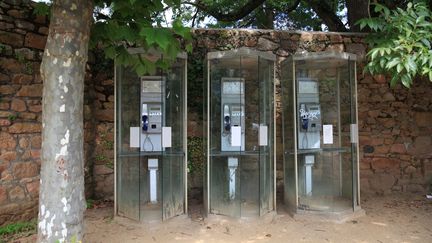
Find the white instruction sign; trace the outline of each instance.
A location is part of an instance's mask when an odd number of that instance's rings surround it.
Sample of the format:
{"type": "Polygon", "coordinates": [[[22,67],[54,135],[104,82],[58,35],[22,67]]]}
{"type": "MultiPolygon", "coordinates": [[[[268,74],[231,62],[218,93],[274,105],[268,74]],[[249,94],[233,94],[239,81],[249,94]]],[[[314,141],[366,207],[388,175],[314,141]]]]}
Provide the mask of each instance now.
{"type": "Polygon", "coordinates": [[[333,127],[330,123],[330,125],[323,125],[323,144],[333,144],[333,127]]]}
{"type": "Polygon", "coordinates": [[[351,143],[358,143],[358,125],[356,124],[350,124],[350,131],[351,143]]]}
{"type": "Polygon", "coordinates": [[[231,127],[231,146],[241,146],[241,126],[233,126],[235,127],[231,127]]]}
{"type": "Polygon", "coordinates": [[[162,127],[162,147],[164,148],[168,148],[172,146],[172,140],[171,142],[172,135],[172,131],[171,127],[162,127]]]}
{"type": "Polygon", "coordinates": [[[267,146],[268,144],[268,127],[265,125],[260,125],[259,128],[259,146],[267,146]]]}
{"type": "Polygon", "coordinates": [[[140,146],[140,127],[130,127],[130,137],[129,139],[130,143],[130,147],[133,148],[139,148],[140,146]]]}

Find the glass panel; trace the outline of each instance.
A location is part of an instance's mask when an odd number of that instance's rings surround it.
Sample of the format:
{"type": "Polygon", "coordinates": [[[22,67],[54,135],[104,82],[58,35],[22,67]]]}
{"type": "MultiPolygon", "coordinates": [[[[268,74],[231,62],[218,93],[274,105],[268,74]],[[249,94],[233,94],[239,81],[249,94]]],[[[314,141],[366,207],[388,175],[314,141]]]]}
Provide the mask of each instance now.
{"type": "Polygon", "coordinates": [[[163,203],[163,220],[178,215],[183,214],[184,210],[185,195],[184,186],[184,145],[184,104],[184,83],[185,61],[184,59],[178,59],[167,74],[166,77],[166,87],[164,97],[163,99],[165,103],[165,127],[171,127],[171,146],[164,149],[162,162],[163,164],[163,171],[162,175],[163,179],[162,183],[163,203]]]}
{"type": "Polygon", "coordinates": [[[208,147],[210,140],[208,135],[206,135],[210,132],[209,125],[209,121],[208,116],[210,111],[208,107],[209,103],[210,92],[209,87],[212,87],[209,85],[210,79],[208,78],[210,75],[209,67],[210,67],[208,58],[206,59],[205,70],[205,76],[206,80],[203,86],[203,108],[202,106],[203,114],[203,143],[202,151],[204,151],[204,157],[206,162],[203,167],[203,196],[204,216],[207,217],[210,211],[209,202],[209,191],[210,183],[208,183],[210,177],[209,168],[209,164],[210,160],[208,147]]]}
{"type": "Polygon", "coordinates": [[[240,58],[226,58],[222,59],[212,59],[209,61],[210,69],[210,95],[208,98],[210,103],[209,118],[208,122],[209,124],[209,159],[210,183],[209,187],[210,193],[210,212],[216,214],[221,214],[240,217],[240,170],[238,169],[240,165],[239,157],[242,146],[233,146],[239,144],[243,144],[241,132],[244,131],[244,122],[242,118],[244,111],[242,99],[244,99],[244,80],[240,78],[241,74],[241,63],[240,58]],[[235,132],[235,137],[231,135],[235,132]]]}
{"type": "Polygon", "coordinates": [[[259,126],[259,136],[258,141],[259,141],[260,167],[259,175],[260,189],[260,216],[273,210],[274,200],[273,190],[274,191],[273,182],[274,184],[273,175],[273,129],[273,91],[274,69],[273,62],[259,57],[259,73],[258,77],[259,83],[259,119],[260,117],[259,126]]]}
{"type": "Polygon", "coordinates": [[[141,137],[140,143],[141,151],[140,176],[140,221],[157,221],[162,219],[162,203],[163,197],[162,178],[164,171],[162,161],[162,151],[161,134],[164,118],[165,107],[162,98],[164,95],[164,89],[166,78],[162,73],[160,69],[155,73],[139,77],[141,89],[140,113],[136,113],[141,119],[141,127],[140,131],[141,137]]]}
{"type": "Polygon", "coordinates": [[[299,208],[307,210],[330,211],[339,211],[351,208],[352,204],[351,199],[352,191],[350,190],[352,181],[351,153],[351,148],[349,132],[350,124],[350,91],[347,61],[340,59],[312,59],[296,62],[297,100],[297,111],[298,135],[297,139],[298,147],[298,174],[299,208]]]}
{"type": "Polygon", "coordinates": [[[116,101],[117,105],[116,116],[116,142],[117,188],[117,206],[118,214],[124,216],[138,220],[139,218],[140,182],[140,158],[139,154],[140,120],[139,114],[140,100],[140,83],[137,79],[136,74],[130,70],[120,67],[116,67],[116,90],[117,88],[116,101]],[[131,129],[134,134],[130,134],[131,129]]]}
{"type": "Polygon", "coordinates": [[[344,150],[340,155],[341,170],[340,175],[341,173],[341,197],[350,202],[349,203],[350,207],[352,207],[353,187],[353,159],[351,138],[350,134],[352,121],[352,108],[351,104],[353,96],[351,90],[350,73],[349,60],[344,60],[345,64],[339,68],[340,76],[340,110],[341,132],[341,143],[344,150]]]}
{"type": "Polygon", "coordinates": [[[351,144],[352,158],[352,172],[353,188],[352,186],[353,194],[353,204],[354,208],[359,207],[360,205],[359,190],[360,192],[359,185],[359,179],[358,175],[359,171],[358,164],[358,130],[357,109],[357,93],[356,70],[356,62],[349,60],[349,72],[351,104],[351,124],[355,124],[355,128],[357,131],[351,131],[355,133],[354,136],[356,136],[352,142],[356,142],[351,144]]]}
{"type": "Polygon", "coordinates": [[[295,128],[294,103],[295,99],[294,92],[294,85],[293,76],[294,62],[290,59],[282,63],[282,78],[281,82],[282,88],[282,102],[283,106],[282,113],[282,132],[284,151],[283,157],[284,159],[284,202],[288,207],[289,210],[295,211],[297,206],[297,188],[296,184],[295,145],[295,128]]]}
{"type": "Polygon", "coordinates": [[[248,217],[259,216],[260,202],[260,171],[259,167],[260,157],[260,147],[258,143],[261,110],[265,108],[260,106],[260,100],[262,99],[260,89],[260,80],[261,74],[257,56],[242,56],[241,61],[241,76],[245,82],[245,98],[242,102],[245,108],[245,149],[242,153],[241,158],[240,171],[241,179],[241,217],[248,217]]]}

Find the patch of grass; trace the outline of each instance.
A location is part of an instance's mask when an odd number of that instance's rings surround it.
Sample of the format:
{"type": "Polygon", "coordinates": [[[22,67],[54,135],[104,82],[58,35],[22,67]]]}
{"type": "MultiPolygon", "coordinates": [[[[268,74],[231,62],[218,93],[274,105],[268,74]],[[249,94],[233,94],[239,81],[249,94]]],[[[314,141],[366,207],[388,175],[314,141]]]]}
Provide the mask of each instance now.
{"type": "Polygon", "coordinates": [[[86,201],[86,205],[87,209],[90,209],[94,207],[94,205],[95,201],[92,199],[87,199],[86,201]]]}
{"type": "Polygon", "coordinates": [[[112,160],[108,160],[105,164],[105,166],[111,169],[114,169],[114,165],[112,160]]]}
{"type": "Polygon", "coordinates": [[[8,120],[12,122],[16,120],[18,115],[19,114],[10,114],[12,115],[8,115],[8,120]]]}
{"type": "Polygon", "coordinates": [[[24,72],[27,74],[32,74],[33,72],[33,68],[32,63],[27,60],[26,59],[24,54],[20,53],[15,53],[15,57],[17,60],[19,62],[23,64],[24,64],[24,72]]]}
{"type": "Polygon", "coordinates": [[[4,52],[2,51],[5,50],[6,50],[6,45],[5,45],[1,43],[0,44],[0,53],[4,52]]]}
{"type": "Polygon", "coordinates": [[[99,154],[95,156],[95,160],[98,162],[104,162],[106,167],[110,168],[111,169],[115,168],[114,167],[113,161],[109,159],[109,158],[104,155],[99,154]]]}
{"type": "Polygon", "coordinates": [[[3,226],[0,227],[0,242],[8,242],[12,239],[17,237],[14,236],[22,237],[24,233],[26,235],[30,235],[36,233],[37,225],[37,221],[35,220],[37,219],[26,222],[19,222],[3,226]]]}
{"type": "Polygon", "coordinates": [[[196,175],[202,175],[204,159],[203,152],[203,142],[202,138],[198,137],[189,136],[187,142],[188,140],[188,169],[189,173],[196,175]]]}
{"type": "Polygon", "coordinates": [[[113,141],[105,140],[103,143],[103,144],[105,148],[105,149],[112,150],[114,147],[114,143],[113,141]]]}
{"type": "Polygon", "coordinates": [[[108,160],[108,158],[106,156],[99,154],[95,156],[95,160],[98,161],[102,162],[108,160]]]}

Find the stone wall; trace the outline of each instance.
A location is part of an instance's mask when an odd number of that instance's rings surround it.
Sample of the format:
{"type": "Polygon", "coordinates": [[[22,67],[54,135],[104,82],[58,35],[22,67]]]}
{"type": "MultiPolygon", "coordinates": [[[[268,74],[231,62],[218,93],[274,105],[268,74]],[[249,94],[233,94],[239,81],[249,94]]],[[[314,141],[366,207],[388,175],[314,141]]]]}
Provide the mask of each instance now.
{"type": "MultiPolygon", "coordinates": [[[[39,67],[48,29],[47,18],[39,16],[34,16],[31,4],[27,1],[5,0],[0,3],[0,203],[0,225],[9,222],[23,220],[36,216],[39,182],[41,135],[41,102],[42,82],[39,72],[39,67]]],[[[432,176],[432,86],[427,80],[417,80],[413,88],[408,90],[399,86],[394,89],[390,88],[385,77],[373,77],[362,74],[364,63],[360,61],[357,65],[360,139],[360,168],[362,193],[381,194],[396,191],[406,191],[424,193],[431,184],[432,176]]],[[[204,62],[206,53],[210,51],[247,47],[274,53],[278,56],[278,63],[292,53],[303,51],[313,52],[329,50],[352,52],[363,58],[366,50],[362,35],[313,32],[296,32],[241,30],[194,30],[194,51],[188,65],[189,120],[188,135],[202,137],[202,85],[204,81],[204,62]]],[[[102,59],[98,53],[90,53],[86,79],[84,112],[85,120],[85,152],[86,194],[88,198],[113,199],[113,150],[114,92],[112,63],[102,59]]],[[[277,177],[279,186],[282,180],[282,138],[277,135],[277,177]]],[[[279,71],[277,71],[276,81],[277,87],[277,129],[281,128],[279,71]]],[[[191,186],[200,186],[201,180],[188,179],[196,184],[191,186]]],[[[188,176],[202,176],[199,172],[188,176]]]]}
{"type": "MultiPolygon", "coordinates": [[[[33,15],[33,6],[27,1],[5,1],[0,2],[0,171],[0,225],[9,222],[31,219],[37,215],[39,184],[41,136],[41,117],[42,81],[39,70],[48,31],[48,21],[46,17],[33,15]]],[[[113,191],[113,132],[114,110],[113,69],[111,62],[100,60],[98,53],[91,53],[89,59],[90,64],[86,76],[84,116],[85,135],[85,161],[86,193],[87,197],[94,197],[112,199],[113,191]]]]}
{"type": "Polygon", "coordinates": [[[42,82],[39,72],[39,65],[45,43],[45,36],[48,30],[46,17],[28,15],[31,10],[29,6],[15,6],[8,3],[11,1],[1,1],[0,6],[0,106],[0,217],[0,225],[12,221],[24,220],[34,217],[37,213],[39,181],[41,137],[41,110],[42,82]]]}
{"type": "Polygon", "coordinates": [[[432,88],[430,81],[421,79],[416,80],[415,85],[409,90],[399,86],[393,89],[388,88],[388,81],[379,76],[374,78],[367,76],[359,80],[358,96],[359,102],[359,117],[361,154],[360,167],[362,193],[385,193],[396,191],[423,193],[427,190],[431,190],[432,180],[432,88]]]}

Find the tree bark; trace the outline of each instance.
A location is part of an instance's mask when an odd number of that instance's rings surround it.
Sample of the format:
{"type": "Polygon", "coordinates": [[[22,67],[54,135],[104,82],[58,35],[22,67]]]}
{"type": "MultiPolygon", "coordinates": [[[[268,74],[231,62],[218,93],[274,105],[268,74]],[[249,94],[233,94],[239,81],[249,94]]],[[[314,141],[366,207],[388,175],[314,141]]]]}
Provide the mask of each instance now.
{"type": "Polygon", "coordinates": [[[348,13],[348,22],[350,27],[350,31],[361,31],[359,25],[355,25],[356,22],[361,19],[370,17],[369,14],[369,4],[370,0],[346,0],[346,4],[348,13]]]}
{"type": "Polygon", "coordinates": [[[265,4],[264,5],[258,8],[257,11],[258,11],[256,20],[257,24],[257,28],[262,29],[274,29],[274,13],[273,9],[269,8],[266,7],[265,4]]]}
{"type": "Polygon", "coordinates": [[[83,214],[85,210],[83,144],[83,99],[85,68],[88,55],[88,46],[93,6],[92,0],[54,0],[52,7],[52,14],[47,42],[41,66],[41,74],[44,81],[42,115],[42,158],[39,205],[38,242],[77,242],[83,239],[83,214]]]}

